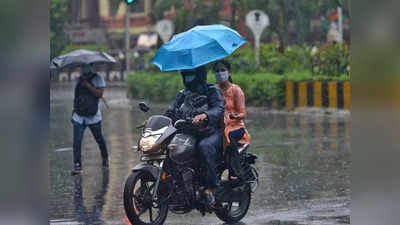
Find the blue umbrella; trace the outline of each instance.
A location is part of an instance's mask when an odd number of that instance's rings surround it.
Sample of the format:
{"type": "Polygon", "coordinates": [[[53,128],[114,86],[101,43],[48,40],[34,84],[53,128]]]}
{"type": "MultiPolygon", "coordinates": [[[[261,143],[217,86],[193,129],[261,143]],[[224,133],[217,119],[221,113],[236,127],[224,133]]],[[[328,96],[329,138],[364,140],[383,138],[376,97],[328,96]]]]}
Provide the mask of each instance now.
{"type": "Polygon", "coordinates": [[[229,55],[238,48],[244,44],[247,41],[236,31],[223,25],[217,25],[197,26],[185,32],[175,35],[172,40],[166,43],[159,49],[152,62],[154,64],[159,67],[161,71],[168,71],[177,70],[192,69],[223,58],[229,55]]]}

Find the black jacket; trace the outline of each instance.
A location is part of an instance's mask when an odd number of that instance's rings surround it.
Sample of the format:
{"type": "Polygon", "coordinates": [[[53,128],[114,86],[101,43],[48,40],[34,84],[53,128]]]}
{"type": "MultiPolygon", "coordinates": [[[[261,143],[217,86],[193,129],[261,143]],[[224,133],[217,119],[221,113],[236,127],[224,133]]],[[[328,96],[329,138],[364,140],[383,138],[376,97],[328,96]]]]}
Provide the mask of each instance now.
{"type": "MultiPolygon", "coordinates": [[[[208,126],[214,128],[214,131],[221,128],[221,125],[223,121],[224,115],[224,101],[220,89],[214,85],[210,84],[207,84],[207,106],[208,104],[207,110],[197,113],[199,114],[203,113],[207,114],[208,120],[208,126]]],[[[174,122],[179,119],[187,119],[178,111],[184,102],[186,96],[194,93],[186,89],[180,91],[175,98],[173,102],[170,106],[165,115],[171,118],[174,122]]]]}

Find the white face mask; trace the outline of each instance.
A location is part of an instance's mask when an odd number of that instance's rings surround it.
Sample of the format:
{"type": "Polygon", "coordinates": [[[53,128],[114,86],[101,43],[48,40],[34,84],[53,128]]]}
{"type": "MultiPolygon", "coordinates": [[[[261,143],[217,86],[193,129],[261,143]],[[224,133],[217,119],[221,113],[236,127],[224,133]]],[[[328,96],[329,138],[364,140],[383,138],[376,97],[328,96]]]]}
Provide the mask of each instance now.
{"type": "Polygon", "coordinates": [[[227,71],[223,71],[225,72],[216,72],[215,71],[214,76],[216,80],[216,82],[224,82],[228,80],[229,78],[229,72],[227,71]]]}

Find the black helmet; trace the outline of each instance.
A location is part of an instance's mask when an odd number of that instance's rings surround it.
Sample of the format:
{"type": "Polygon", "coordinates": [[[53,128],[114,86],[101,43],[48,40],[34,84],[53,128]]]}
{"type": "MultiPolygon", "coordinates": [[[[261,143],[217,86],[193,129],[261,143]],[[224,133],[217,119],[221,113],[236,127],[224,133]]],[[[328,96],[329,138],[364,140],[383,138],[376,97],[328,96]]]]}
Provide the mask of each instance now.
{"type": "Polygon", "coordinates": [[[207,83],[207,71],[205,66],[201,66],[194,69],[188,70],[182,70],[181,73],[183,81],[185,88],[193,92],[199,93],[203,93],[206,89],[207,83]]]}

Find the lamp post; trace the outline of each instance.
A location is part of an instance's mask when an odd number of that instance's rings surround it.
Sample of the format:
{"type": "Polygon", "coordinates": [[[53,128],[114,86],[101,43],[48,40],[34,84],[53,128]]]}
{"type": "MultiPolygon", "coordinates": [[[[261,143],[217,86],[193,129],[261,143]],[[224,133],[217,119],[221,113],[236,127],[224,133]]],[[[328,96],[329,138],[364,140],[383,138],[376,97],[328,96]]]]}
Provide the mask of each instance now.
{"type": "Polygon", "coordinates": [[[130,10],[131,4],[135,2],[135,0],[125,0],[126,5],[125,22],[125,51],[126,73],[129,73],[130,69],[129,51],[130,49],[130,10]]]}
{"type": "Polygon", "coordinates": [[[130,21],[129,12],[130,6],[128,3],[126,7],[125,20],[125,56],[126,72],[127,74],[130,70],[129,56],[130,44],[130,29],[129,31],[130,25],[130,21]]]}
{"type": "Polygon", "coordinates": [[[341,42],[339,43],[343,42],[343,11],[341,7],[338,7],[338,23],[339,37],[339,41],[337,42],[341,42]]]}

